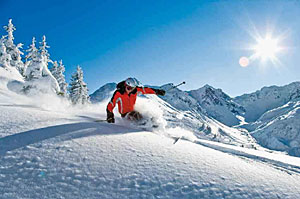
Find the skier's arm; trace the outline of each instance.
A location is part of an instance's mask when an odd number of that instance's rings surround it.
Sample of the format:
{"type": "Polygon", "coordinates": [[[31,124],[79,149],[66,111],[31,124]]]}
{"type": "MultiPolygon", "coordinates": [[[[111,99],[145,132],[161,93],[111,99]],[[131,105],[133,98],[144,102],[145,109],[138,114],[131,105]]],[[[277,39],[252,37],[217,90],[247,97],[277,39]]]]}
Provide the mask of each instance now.
{"type": "Polygon", "coordinates": [[[116,106],[116,102],[117,100],[120,96],[120,94],[118,90],[116,91],[115,91],[110,101],[107,106],[107,110],[111,112],[113,112],[114,107],[116,106]]]}
{"type": "Polygon", "coordinates": [[[113,110],[116,105],[116,102],[120,94],[118,91],[115,91],[109,103],[108,103],[106,111],[107,111],[107,122],[112,123],[114,123],[114,117],[113,110]]]}
{"type": "Polygon", "coordinates": [[[165,95],[165,91],[164,90],[151,88],[145,87],[137,87],[137,91],[142,93],[143,94],[150,94],[163,95],[161,96],[165,95]]]}

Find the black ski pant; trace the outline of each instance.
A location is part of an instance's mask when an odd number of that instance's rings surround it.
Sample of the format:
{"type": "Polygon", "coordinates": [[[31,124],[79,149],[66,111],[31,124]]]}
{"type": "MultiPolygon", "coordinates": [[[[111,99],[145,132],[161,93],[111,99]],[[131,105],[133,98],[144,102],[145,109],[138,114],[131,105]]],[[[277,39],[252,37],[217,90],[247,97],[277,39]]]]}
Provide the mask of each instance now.
{"type": "Polygon", "coordinates": [[[133,112],[130,112],[122,114],[121,115],[122,118],[127,117],[127,119],[134,121],[138,121],[142,119],[143,118],[141,114],[140,113],[136,111],[131,111],[133,112]]]}

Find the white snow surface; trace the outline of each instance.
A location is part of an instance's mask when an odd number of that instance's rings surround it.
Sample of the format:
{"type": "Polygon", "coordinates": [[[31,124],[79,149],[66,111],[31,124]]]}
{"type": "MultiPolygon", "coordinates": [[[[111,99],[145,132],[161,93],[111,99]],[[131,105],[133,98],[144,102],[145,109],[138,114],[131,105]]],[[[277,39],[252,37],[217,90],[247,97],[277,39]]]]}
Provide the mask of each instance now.
{"type": "MultiPolygon", "coordinates": [[[[116,124],[98,123],[93,120],[105,117],[106,103],[81,107],[64,106],[59,108],[53,105],[66,103],[60,99],[30,98],[16,94],[5,87],[0,86],[0,198],[6,199],[33,198],[170,198],[289,198],[294,199],[300,197],[300,159],[272,151],[266,151],[261,148],[257,150],[205,140],[179,125],[175,127],[175,121],[170,125],[164,115],[166,109],[160,107],[164,105],[170,108],[168,114],[175,110],[172,106],[161,100],[151,100],[157,106],[142,102],[148,98],[140,98],[138,107],[151,106],[148,110],[153,116],[157,116],[161,127],[147,132],[117,117],[116,124]],[[177,143],[173,144],[176,137],[181,137],[177,143]]],[[[177,119],[183,119],[185,112],[178,112],[177,119]]]]}

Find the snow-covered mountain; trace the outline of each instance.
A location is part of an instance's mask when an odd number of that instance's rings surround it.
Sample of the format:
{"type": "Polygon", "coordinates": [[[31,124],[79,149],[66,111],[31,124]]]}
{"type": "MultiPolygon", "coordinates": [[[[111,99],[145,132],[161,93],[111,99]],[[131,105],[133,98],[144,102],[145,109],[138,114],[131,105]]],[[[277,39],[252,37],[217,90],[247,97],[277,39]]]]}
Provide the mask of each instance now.
{"type": "MultiPolygon", "coordinates": [[[[176,117],[180,119],[174,119],[174,114],[171,112],[165,111],[166,115],[168,112],[169,117],[165,116],[165,118],[168,118],[169,124],[173,122],[176,125],[182,123],[182,127],[191,131],[195,133],[196,136],[204,139],[208,139],[225,143],[234,144],[238,144],[248,146],[256,146],[255,142],[246,130],[233,128],[227,126],[210,116],[208,113],[209,110],[203,108],[199,102],[188,93],[177,88],[175,88],[167,92],[165,96],[161,97],[164,101],[168,103],[167,108],[172,104],[174,110],[180,113],[178,117],[176,117]]],[[[172,85],[168,84],[161,87],[166,90],[169,90],[172,85]]]]}
{"type": "Polygon", "coordinates": [[[300,101],[292,101],[280,107],[268,111],[261,116],[256,122],[247,124],[246,128],[251,131],[253,135],[261,145],[274,150],[286,151],[289,155],[300,156],[300,101]]]}
{"type": "Polygon", "coordinates": [[[197,100],[200,105],[205,109],[208,115],[225,124],[229,126],[232,126],[237,125],[241,122],[239,118],[245,113],[245,109],[240,105],[233,101],[233,99],[222,91],[221,89],[216,89],[211,86],[207,85],[205,85],[205,86],[196,90],[192,90],[188,92],[193,98],[197,100]]]}
{"type": "Polygon", "coordinates": [[[299,115],[300,93],[300,82],[294,82],[284,86],[277,86],[265,87],[253,93],[244,95],[234,98],[235,101],[246,108],[245,119],[250,122],[240,126],[247,129],[257,140],[262,146],[272,149],[283,151],[295,156],[300,156],[300,119],[299,115]]]}
{"type": "Polygon", "coordinates": [[[109,99],[112,97],[113,92],[116,88],[117,83],[109,83],[107,84],[106,84],[98,89],[92,94],[90,95],[90,99],[92,103],[95,103],[100,102],[104,100],[109,99]]]}
{"type": "Polygon", "coordinates": [[[247,94],[242,95],[235,98],[234,97],[234,101],[244,107],[246,111],[245,114],[245,118],[247,122],[254,122],[266,112],[284,105],[291,101],[300,99],[300,82],[294,82],[285,86],[275,86],[265,87],[253,93],[247,94]]]}

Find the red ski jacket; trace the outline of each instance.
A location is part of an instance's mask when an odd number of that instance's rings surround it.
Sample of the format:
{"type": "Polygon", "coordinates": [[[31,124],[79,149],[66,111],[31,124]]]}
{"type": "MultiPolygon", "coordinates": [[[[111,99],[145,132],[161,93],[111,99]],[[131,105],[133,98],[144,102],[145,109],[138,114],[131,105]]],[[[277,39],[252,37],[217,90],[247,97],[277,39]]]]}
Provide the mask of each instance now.
{"type": "Polygon", "coordinates": [[[107,106],[107,111],[112,112],[117,103],[118,105],[118,109],[120,114],[123,115],[134,110],[134,106],[136,101],[136,98],[138,94],[156,94],[156,89],[154,89],[146,87],[136,87],[133,91],[128,94],[125,90],[125,86],[121,85],[124,83],[122,82],[118,84],[117,89],[114,93],[113,96],[107,106]]]}

